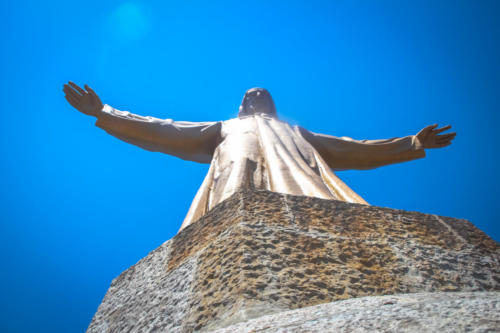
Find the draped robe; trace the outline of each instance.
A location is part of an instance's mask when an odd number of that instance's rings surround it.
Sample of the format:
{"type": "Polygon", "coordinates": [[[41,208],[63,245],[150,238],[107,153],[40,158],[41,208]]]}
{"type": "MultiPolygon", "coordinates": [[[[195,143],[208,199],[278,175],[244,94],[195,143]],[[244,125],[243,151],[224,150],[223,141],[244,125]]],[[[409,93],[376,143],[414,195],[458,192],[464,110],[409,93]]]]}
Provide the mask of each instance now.
{"type": "Polygon", "coordinates": [[[245,116],[218,122],[187,122],[141,116],[118,110],[106,104],[97,117],[96,125],[117,138],[150,151],[161,152],[199,163],[211,163],[208,172],[190,207],[180,230],[199,219],[216,205],[226,199],[238,190],[244,188],[254,188],[295,195],[302,195],[365,204],[369,204],[337,177],[332,170],[361,169],[369,169],[393,163],[408,161],[425,156],[425,151],[414,136],[381,140],[356,140],[346,137],[338,137],[314,133],[298,126],[291,126],[287,123],[264,113],[245,116]]]}

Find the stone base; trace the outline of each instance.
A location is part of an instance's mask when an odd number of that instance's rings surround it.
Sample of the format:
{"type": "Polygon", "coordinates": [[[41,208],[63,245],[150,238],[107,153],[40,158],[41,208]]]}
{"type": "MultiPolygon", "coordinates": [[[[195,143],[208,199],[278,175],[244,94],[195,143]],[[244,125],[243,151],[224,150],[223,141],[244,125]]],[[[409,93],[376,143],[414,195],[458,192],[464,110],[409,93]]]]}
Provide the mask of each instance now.
{"type": "Polygon", "coordinates": [[[390,296],[370,296],[323,304],[261,317],[210,332],[211,333],[249,333],[253,332],[268,333],[285,332],[289,333],[364,332],[413,332],[420,333],[427,332],[431,333],[484,332],[500,332],[500,292],[436,292],[430,293],[406,294],[390,296]]]}
{"type": "Polygon", "coordinates": [[[237,193],[123,273],[113,282],[86,332],[185,332],[214,330],[264,315],[357,297],[422,292],[467,291],[500,291],[500,246],[468,221],[413,212],[307,197],[286,195],[265,191],[246,191],[237,193]]]}

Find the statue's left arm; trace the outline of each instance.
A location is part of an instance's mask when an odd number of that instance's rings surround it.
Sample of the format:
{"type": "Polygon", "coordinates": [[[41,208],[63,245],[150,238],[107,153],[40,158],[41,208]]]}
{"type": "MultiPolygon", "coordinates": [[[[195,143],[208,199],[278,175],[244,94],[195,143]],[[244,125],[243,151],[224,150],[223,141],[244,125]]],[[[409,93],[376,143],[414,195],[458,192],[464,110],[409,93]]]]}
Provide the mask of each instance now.
{"type": "Polygon", "coordinates": [[[194,122],[174,121],[170,119],[161,119],[149,116],[142,116],[118,110],[102,102],[98,95],[87,85],[82,88],[70,80],[63,88],[66,100],[76,109],[84,114],[98,118],[95,124],[117,138],[150,151],[161,152],[179,157],[183,159],[203,163],[210,163],[215,150],[220,140],[221,122],[194,122]]]}
{"type": "Polygon", "coordinates": [[[335,170],[358,169],[371,169],[390,164],[408,161],[424,157],[426,156],[425,149],[430,148],[439,148],[451,144],[451,140],[455,137],[455,133],[451,133],[443,135],[438,134],[452,127],[450,125],[436,130],[437,125],[430,125],[423,129],[416,135],[380,140],[356,140],[346,137],[336,137],[328,135],[314,133],[298,126],[298,128],[301,134],[316,150],[330,167],[335,170]]]}
{"type": "Polygon", "coordinates": [[[179,157],[180,158],[201,163],[210,163],[217,144],[219,139],[221,124],[220,122],[197,122],[175,121],[171,119],[161,119],[149,116],[142,116],[131,113],[127,111],[120,111],[106,104],[98,115],[95,125],[110,134],[124,141],[150,151],[160,152],[179,157]]]}

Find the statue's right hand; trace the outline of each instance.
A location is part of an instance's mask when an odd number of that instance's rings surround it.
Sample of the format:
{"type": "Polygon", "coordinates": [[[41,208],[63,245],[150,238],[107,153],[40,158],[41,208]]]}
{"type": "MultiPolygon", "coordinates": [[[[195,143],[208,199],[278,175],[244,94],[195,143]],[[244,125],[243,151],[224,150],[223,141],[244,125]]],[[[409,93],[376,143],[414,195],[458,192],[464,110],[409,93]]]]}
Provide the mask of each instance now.
{"type": "Polygon", "coordinates": [[[93,116],[97,116],[102,109],[103,105],[100,99],[96,93],[87,85],[84,86],[85,90],[80,87],[71,81],[69,81],[68,84],[64,84],[63,92],[64,91],[66,100],[75,108],[81,112],[85,114],[93,116]]]}

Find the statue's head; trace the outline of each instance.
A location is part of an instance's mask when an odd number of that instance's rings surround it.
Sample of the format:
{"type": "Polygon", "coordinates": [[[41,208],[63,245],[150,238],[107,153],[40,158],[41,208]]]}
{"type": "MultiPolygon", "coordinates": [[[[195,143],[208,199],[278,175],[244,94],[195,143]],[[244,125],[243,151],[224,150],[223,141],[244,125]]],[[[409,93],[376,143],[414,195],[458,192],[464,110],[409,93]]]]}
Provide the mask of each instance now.
{"type": "Polygon", "coordinates": [[[253,88],[248,90],[245,94],[241,104],[239,108],[239,112],[238,117],[248,116],[249,115],[263,113],[267,114],[273,117],[277,117],[277,114],[274,102],[270,94],[266,89],[262,88],[253,88]]]}

